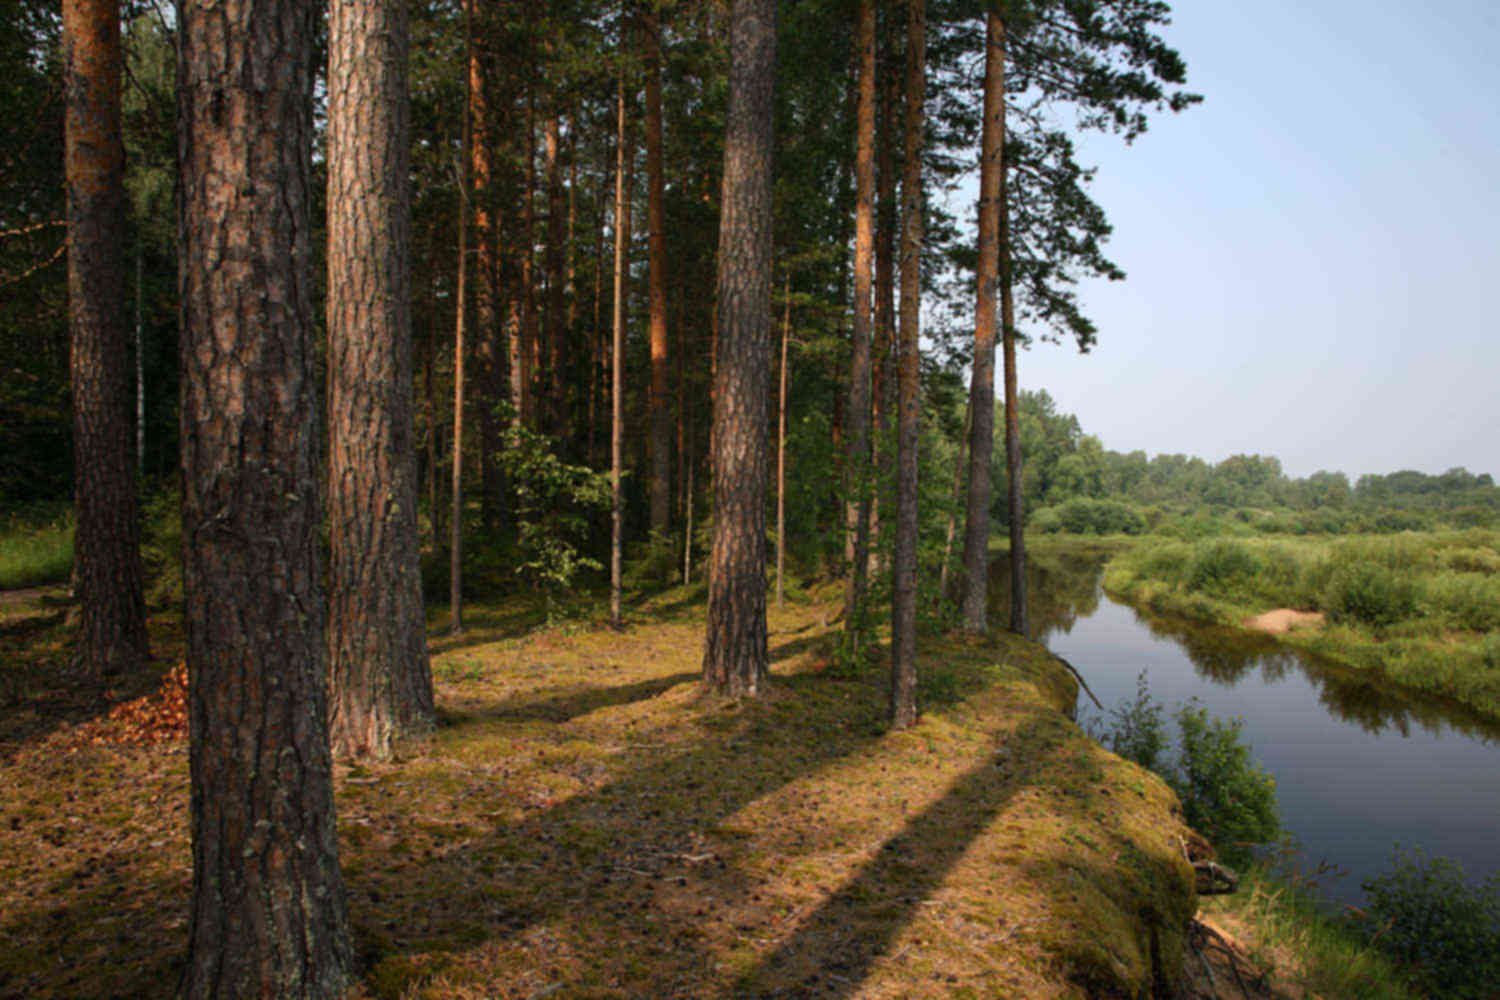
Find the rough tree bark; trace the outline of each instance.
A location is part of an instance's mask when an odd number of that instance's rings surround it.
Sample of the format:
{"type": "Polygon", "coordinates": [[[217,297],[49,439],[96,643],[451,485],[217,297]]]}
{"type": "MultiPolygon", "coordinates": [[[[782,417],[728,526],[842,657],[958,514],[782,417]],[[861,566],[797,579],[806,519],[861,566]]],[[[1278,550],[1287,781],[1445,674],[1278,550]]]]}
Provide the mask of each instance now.
{"type": "Polygon", "coordinates": [[[305,0],[188,0],[181,4],[178,46],[179,225],[183,393],[181,410],[186,657],[189,669],[191,802],[194,872],[188,958],[182,990],[189,997],[343,997],[353,964],[337,850],[328,731],[323,597],[319,577],[318,407],[312,360],[310,175],[313,53],[318,7],[305,0]]]}
{"type": "Polygon", "coordinates": [[[897,729],[913,726],[917,719],[915,645],[917,546],[917,455],[920,396],[919,342],[920,338],[920,263],[923,235],[922,159],[925,91],[925,0],[908,0],[904,170],[902,192],[901,288],[898,371],[897,440],[897,516],[893,562],[892,664],[890,703],[891,724],[897,729]]]}
{"type": "Polygon", "coordinates": [[[870,518],[870,462],[872,282],[874,235],[876,77],[874,0],[859,0],[856,25],[857,97],[857,132],[855,162],[855,232],[853,270],[852,350],[847,423],[847,450],[845,458],[845,531],[852,540],[852,558],[845,594],[845,631],[856,654],[862,631],[868,561],[870,518]]]}
{"type": "Polygon", "coordinates": [[[66,76],[65,154],[68,224],[68,286],[76,531],[74,582],[81,609],[74,665],[85,677],[98,678],[126,668],[149,656],[139,549],[138,512],[129,441],[126,334],[122,312],[124,288],[123,248],[124,216],[120,88],[121,54],[118,0],[68,0],[63,4],[66,76]]]}
{"type": "Polygon", "coordinates": [[[645,49],[645,133],[648,198],[649,257],[648,292],[650,360],[649,429],[650,475],[650,530],[664,539],[670,530],[671,504],[671,458],[672,421],[669,397],[669,363],[667,317],[664,188],[662,146],[661,39],[657,13],[652,5],[642,7],[642,30],[645,49]]]}
{"type": "Polygon", "coordinates": [[[995,330],[999,279],[1000,205],[1003,173],[1005,97],[1004,86],[1005,24],[993,9],[988,12],[981,143],[975,326],[970,401],[969,462],[963,561],[964,575],[962,614],[965,629],[982,633],[987,627],[991,478],[991,463],[993,451],[995,330]]]}
{"type": "Polygon", "coordinates": [[[779,387],[778,396],[776,555],[776,603],[778,610],[784,609],[784,591],[786,533],[785,528],[787,407],[788,399],[788,351],[791,323],[790,277],[789,273],[785,283],[784,302],[784,314],[780,350],[779,387]]]}
{"type": "Polygon", "coordinates": [[[776,6],[774,0],[735,0],[731,15],[729,89],[717,278],[718,356],[713,426],[714,516],[703,682],[710,691],[730,697],[757,696],[768,674],[766,604],[765,500],[769,453],[767,429],[771,368],[771,258],[773,114],[776,6]]]}
{"type": "Polygon", "coordinates": [[[328,299],[330,606],[331,743],[336,757],[389,758],[393,739],[431,728],[434,709],[421,588],[417,528],[410,289],[409,108],[406,85],[407,41],[406,7],[401,0],[344,0],[330,8],[328,92],[328,299]]]}
{"type": "MultiPolygon", "coordinates": [[[[473,197],[473,266],[470,275],[473,287],[473,327],[467,339],[472,342],[476,376],[473,394],[478,404],[478,449],[483,524],[491,531],[498,530],[505,518],[505,485],[497,451],[501,444],[502,431],[494,405],[503,389],[499,353],[499,267],[498,262],[499,226],[494,188],[494,148],[488,81],[489,55],[479,41],[484,35],[481,23],[470,26],[475,41],[466,48],[466,83],[469,107],[468,168],[473,197]]],[[[470,15],[477,21],[483,15],[477,6],[470,15]]]]}

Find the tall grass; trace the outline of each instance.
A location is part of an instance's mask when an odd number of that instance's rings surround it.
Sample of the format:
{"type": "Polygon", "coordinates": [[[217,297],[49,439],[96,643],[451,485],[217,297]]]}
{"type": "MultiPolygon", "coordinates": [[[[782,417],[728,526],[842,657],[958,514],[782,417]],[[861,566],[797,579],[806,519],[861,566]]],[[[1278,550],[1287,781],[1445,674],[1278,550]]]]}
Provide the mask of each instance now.
{"type": "Polygon", "coordinates": [[[0,532],[0,590],[28,587],[66,581],[72,570],[74,525],[71,513],[64,513],[42,522],[27,518],[12,518],[0,532]]]}

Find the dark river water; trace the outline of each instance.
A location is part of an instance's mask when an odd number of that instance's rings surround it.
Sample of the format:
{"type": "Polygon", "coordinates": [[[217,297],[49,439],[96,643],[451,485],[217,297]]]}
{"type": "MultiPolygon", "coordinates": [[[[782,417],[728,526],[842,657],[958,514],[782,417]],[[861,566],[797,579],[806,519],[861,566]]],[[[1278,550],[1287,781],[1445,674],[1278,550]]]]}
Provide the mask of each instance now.
{"type": "MultiPolygon", "coordinates": [[[[1362,880],[1388,870],[1395,844],[1456,860],[1474,882],[1500,871],[1500,725],[1452,703],[1382,683],[1266,637],[1151,616],[1109,598],[1099,584],[1103,563],[1095,558],[1035,558],[1028,574],[1034,635],[1076,667],[1108,710],[1135,695],[1137,675],[1145,671],[1152,696],[1172,711],[1177,703],[1195,696],[1212,714],[1243,719],[1242,737],[1263,767],[1275,776],[1283,826],[1302,845],[1298,866],[1308,870],[1326,860],[1345,874],[1318,880],[1328,900],[1358,904],[1362,880]]],[[[993,621],[1002,624],[1008,614],[1008,566],[1003,558],[992,567],[993,621]]],[[[1079,717],[1101,714],[1080,691],[1079,717]]]]}

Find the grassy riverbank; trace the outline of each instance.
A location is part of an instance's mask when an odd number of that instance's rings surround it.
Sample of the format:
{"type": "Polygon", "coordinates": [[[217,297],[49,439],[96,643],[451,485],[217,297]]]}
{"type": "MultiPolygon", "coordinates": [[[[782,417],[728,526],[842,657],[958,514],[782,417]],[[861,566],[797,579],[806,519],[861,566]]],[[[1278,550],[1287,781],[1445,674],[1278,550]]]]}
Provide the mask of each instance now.
{"type": "Polygon", "coordinates": [[[1356,667],[1381,673],[1402,684],[1452,697],[1482,712],[1500,717],[1500,532],[1476,529],[1458,532],[1407,533],[1390,537],[1221,539],[1187,542],[1146,539],[1111,559],[1104,578],[1107,590],[1154,612],[1235,626],[1271,609],[1288,608],[1325,614],[1326,625],[1291,631],[1284,640],[1356,667]]]}
{"type": "MultiPolygon", "coordinates": [[[[1103,750],[1066,717],[1074,682],[1042,648],[1015,638],[927,637],[919,657],[926,714],[915,731],[886,731],[884,649],[852,677],[834,670],[836,590],[771,614],[774,683],[767,699],[734,705],[702,698],[696,684],[703,629],[701,588],[636,607],[623,634],[593,623],[544,630],[529,603],[475,608],[462,640],[433,639],[442,726],[395,764],[337,772],[340,839],[364,997],[927,997],[1140,995],[1180,971],[1194,901],[1172,794],[1159,779],[1103,750]]],[[[148,747],[79,742],[72,722],[106,712],[118,691],[64,699],[52,663],[66,654],[59,627],[44,620],[4,634],[7,671],[28,671],[0,711],[8,738],[0,750],[0,993],[42,997],[170,994],[181,966],[190,883],[186,758],[181,742],[148,747]]]]}

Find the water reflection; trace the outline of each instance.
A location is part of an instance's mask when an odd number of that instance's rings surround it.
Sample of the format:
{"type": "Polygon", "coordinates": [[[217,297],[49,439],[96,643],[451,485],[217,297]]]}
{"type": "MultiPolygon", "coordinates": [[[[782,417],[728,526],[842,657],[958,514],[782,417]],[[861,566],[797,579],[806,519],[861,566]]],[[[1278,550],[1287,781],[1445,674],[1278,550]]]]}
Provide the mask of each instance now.
{"type": "MultiPolygon", "coordinates": [[[[1200,677],[1222,687],[1235,687],[1253,673],[1265,684],[1275,684],[1298,672],[1305,677],[1317,693],[1318,701],[1334,717],[1354,724],[1374,736],[1391,729],[1406,737],[1417,727],[1437,737],[1448,729],[1488,743],[1500,743],[1500,723],[1447,698],[1404,688],[1263,635],[1176,619],[1161,618],[1133,608],[1137,622],[1158,639],[1175,644],[1188,658],[1200,677]]],[[[1027,575],[1032,637],[1044,643],[1054,636],[1070,634],[1076,624],[1098,612],[1104,556],[1044,552],[1028,558],[1027,575]]],[[[1008,557],[1000,556],[991,566],[992,620],[1005,622],[1009,616],[1010,582],[1008,557]]]]}

